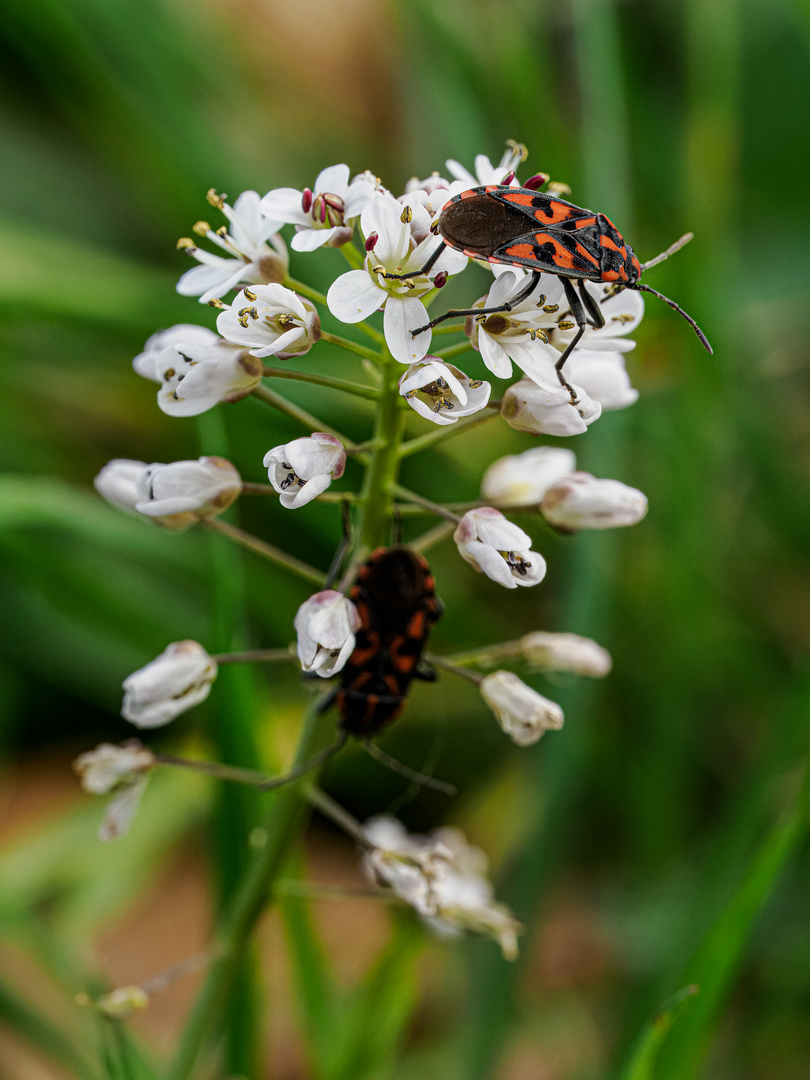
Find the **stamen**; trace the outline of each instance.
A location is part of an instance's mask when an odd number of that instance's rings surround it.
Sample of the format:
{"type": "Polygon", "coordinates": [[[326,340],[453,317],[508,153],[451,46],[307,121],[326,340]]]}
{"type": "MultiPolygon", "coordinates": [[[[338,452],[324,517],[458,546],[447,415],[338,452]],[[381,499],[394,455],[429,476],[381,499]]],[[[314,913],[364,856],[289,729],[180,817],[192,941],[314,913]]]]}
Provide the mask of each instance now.
{"type": "Polygon", "coordinates": [[[302,209],[304,213],[309,213],[313,202],[313,194],[310,188],[304,188],[302,195],[302,209]]]}
{"type": "Polygon", "coordinates": [[[632,322],[635,317],[630,314],[625,313],[613,316],[612,315],[611,321],[615,321],[623,324],[626,323],[632,322]]]}
{"type": "Polygon", "coordinates": [[[563,320],[558,323],[558,329],[563,331],[567,331],[573,329],[576,325],[575,321],[567,320],[563,320]]]}
{"type": "Polygon", "coordinates": [[[550,314],[559,311],[559,304],[548,304],[543,307],[543,311],[550,314]]]}
{"type": "Polygon", "coordinates": [[[403,210],[400,216],[400,221],[404,224],[410,224],[413,219],[413,213],[412,208],[408,205],[406,205],[403,210]]]}
{"type": "Polygon", "coordinates": [[[211,230],[209,223],[203,220],[200,220],[195,223],[192,230],[199,235],[206,236],[211,230]]]}
{"type": "Polygon", "coordinates": [[[377,232],[372,232],[367,238],[365,242],[365,250],[369,252],[373,251],[378,241],[379,237],[377,232]]]}
{"type": "Polygon", "coordinates": [[[503,177],[501,181],[501,185],[509,186],[516,177],[516,173],[512,170],[503,177]]]}
{"type": "Polygon", "coordinates": [[[215,298],[208,301],[208,306],[219,309],[224,309],[228,306],[219,299],[215,298]]]}
{"type": "Polygon", "coordinates": [[[206,197],[209,204],[220,210],[223,209],[227,195],[223,194],[219,195],[213,187],[207,191],[206,197]]]}
{"type": "Polygon", "coordinates": [[[228,236],[228,227],[223,225],[216,230],[216,235],[223,238],[228,236]]]}
{"type": "Polygon", "coordinates": [[[442,288],[446,283],[448,279],[448,275],[446,271],[440,271],[433,280],[433,284],[435,288],[442,288]]]}
{"type": "Polygon", "coordinates": [[[246,287],[243,289],[243,293],[246,299],[252,302],[257,299],[257,295],[246,287]]]}
{"type": "Polygon", "coordinates": [[[531,190],[537,190],[549,181],[549,175],[541,172],[528,179],[522,186],[531,190]]]}
{"type": "Polygon", "coordinates": [[[455,408],[454,404],[448,396],[442,396],[436,400],[434,407],[434,412],[438,413],[443,409],[451,411],[455,408]]]}
{"type": "Polygon", "coordinates": [[[548,185],[548,191],[560,195],[571,195],[571,189],[568,184],[560,182],[550,182],[548,185]]]}
{"type": "Polygon", "coordinates": [[[439,221],[438,217],[434,219],[429,228],[430,232],[435,235],[438,235],[439,231],[439,221]]]}
{"type": "Polygon", "coordinates": [[[540,294],[536,302],[536,307],[541,307],[545,304],[546,300],[545,294],[540,294]]]}
{"type": "Polygon", "coordinates": [[[197,246],[191,238],[183,237],[177,240],[176,248],[179,250],[184,250],[191,255],[197,248],[197,246]]]}
{"type": "Polygon", "coordinates": [[[483,380],[469,380],[469,389],[476,389],[480,388],[483,384],[483,380]]]}

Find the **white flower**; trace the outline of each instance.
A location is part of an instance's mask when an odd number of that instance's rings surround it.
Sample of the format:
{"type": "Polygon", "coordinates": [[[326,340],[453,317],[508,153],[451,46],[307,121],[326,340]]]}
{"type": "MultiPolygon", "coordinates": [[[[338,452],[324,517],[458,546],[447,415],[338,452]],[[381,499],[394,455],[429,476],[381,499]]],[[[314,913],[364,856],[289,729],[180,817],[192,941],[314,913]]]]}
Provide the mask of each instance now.
{"type": "MultiPolygon", "coordinates": [[[[627,340],[624,336],[635,331],[644,314],[644,301],[639,291],[625,289],[617,291],[615,285],[588,281],[585,287],[599,306],[605,319],[605,325],[598,329],[588,325],[578,348],[596,351],[627,352],[635,348],[635,342],[627,340]]],[[[570,342],[578,331],[576,324],[571,318],[569,310],[562,312],[554,336],[555,345],[564,347],[570,342]]]]}
{"type": "Polygon", "coordinates": [[[397,198],[401,204],[410,207],[414,215],[411,225],[412,236],[417,243],[427,238],[431,222],[442,209],[453,194],[453,185],[437,173],[433,173],[430,177],[420,181],[415,177],[408,181],[405,187],[405,193],[397,198]]]}
{"type": "Polygon", "coordinates": [[[598,479],[586,472],[576,472],[554,484],[546,493],[541,504],[541,511],[547,520],[558,529],[573,531],[584,529],[605,529],[634,525],[646,515],[649,501],[642,492],[613,479],[598,479]]]}
{"type": "Polygon", "coordinates": [[[121,745],[101,744],[92,751],[81,754],[73,763],[74,770],[78,773],[83,789],[92,794],[115,793],[113,799],[108,803],[98,835],[100,840],[107,841],[118,838],[128,832],[146,784],[147,775],[155,763],[154,754],[136,740],[131,740],[121,745]]]}
{"type": "Polygon", "coordinates": [[[508,387],[503,398],[502,415],[510,426],[521,432],[537,435],[569,436],[583,433],[601,414],[601,405],[589,397],[581,387],[572,384],[578,400],[576,405],[571,404],[568,391],[561,387],[557,390],[546,390],[528,377],[508,387]]]}
{"type": "MultiPolygon", "coordinates": [[[[550,343],[545,328],[550,329],[556,325],[557,315],[563,295],[563,287],[559,278],[543,274],[532,292],[509,311],[477,317],[468,316],[465,331],[491,372],[499,378],[511,378],[513,361],[534,382],[558,396],[563,387],[554,368],[561,355],[550,343]]],[[[510,268],[498,275],[487,295],[472,306],[483,308],[500,306],[521,289],[522,283],[510,268]]]]}
{"type": "MultiPolygon", "coordinates": [[[[490,159],[481,153],[475,156],[475,176],[456,161],[451,159],[446,161],[446,168],[456,180],[463,181],[466,188],[484,185],[499,185],[504,183],[507,176],[515,171],[528,155],[526,147],[511,140],[507,144],[507,148],[497,165],[493,165],[490,159]]],[[[510,186],[519,186],[519,182],[514,175],[510,180],[510,186]]]]}
{"type": "Polygon", "coordinates": [[[506,959],[515,959],[517,955],[517,937],[521,927],[509,909],[494,900],[492,886],[486,878],[487,864],[483,851],[467,843],[463,835],[457,829],[442,829],[428,835],[411,835],[395,818],[377,817],[365,823],[364,830],[373,847],[364,857],[364,869],[371,880],[382,887],[388,888],[416,911],[439,936],[457,936],[465,931],[487,935],[497,940],[506,959]]]}
{"type": "Polygon", "coordinates": [[[496,505],[517,506],[535,506],[539,504],[548,488],[558,480],[574,471],[576,467],[576,457],[572,451],[558,447],[542,446],[530,449],[518,455],[511,455],[498,459],[486,471],[482,479],[481,488],[482,498],[496,505]]]}
{"type": "Polygon", "coordinates": [[[154,754],[137,740],[129,740],[121,745],[99,744],[94,750],[83,753],[73,761],[73,767],[79,776],[82,788],[87,792],[93,794],[106,794],[121,786],[126,786],[132,783],[153,767],[155,763],[154,754]]]}
{"type": "Polygon", "coordinates": [[[290,243],[295,251],[312,251],[324,245],[339,247],[352,238],[353,230],[347,223],[358,216],[369,201],[376,197],[380,187],[369,174],[364,174],[349,184],[350,171],[347,165],[339,164],[323,169],[317,178],[312,189],[279,188],[271,190],[261,201],[262,210],[267,215],[283,222],[295,224],[297,232],[290,243]]]}
{"type": "Polygon", "coordinates": [[[242,290],[230,306],[221,311],[217,319],[217,329],[227,341],[249,348],[252,356],[263,357],[274,355],[282,359],[306,354],[321,337],[320,319],[314,305],[280,284],[260,285],[242,290]]]}
{"type": "Polygon", "coordinates": [[[124,510],[135,511],[139,499],[136,489],[136,480],[147,466],[145,462],[128,459],[113,459],[104,466],[94,480],[94,485],[99,494],[112,504],[124,510]]]}
{"type": "Polygon", "coordinates": [[[115,1020],[121,1020],[128,1019],[133,1013],[145,1009],[149,1004],[149,995],[139,986],[133,985],[119,987],[95,1000],[94,1004],[101,1013],[115,1020]]]}
{"type": "Polygon", "coordinates": [[[199,350],[189,350],[182,346],[168,350],[170,360],[162,371],[163,383],[157,397],[159,407],[165,414],[183,417],[199,415],[219,403],[232,403],[243,399],[261,382],[263,362],[245,350],[217,338],[213,343],[199,350]]]}
{"type": "Polygon", "coordinates": [[[520,640],[520,649],[522,657],[532,666],[548,671],[564,671],[590,677],[602,677],[608,674],[612,667],[612,660],[608,651],[591,639],[569,633],[552,633],[537,631],[524,635],[520,640]]]}
{"type": "Polygon", "coordinates": [[[297,648],[298,657],[305,672],[315,672],[325,679],[342,669],[355,647],[355,632],[361,627],[361,618],[354,604],[340,592],[329,589],[314,594],[299,608],[294,620],[294,626],[298,635],[297,648]]]}
{"type": "Polygon", "coordinates": [[[560,706],[541,695],[528,686],[514,673],[501,670],[484,677],[480,685],[480,691],[485,701],[494,713],[501,727],[518,746],[528,746],[538,741],[547,730],[558,730],[563,726],[564,716],[560,706]]]}
{"type": "Polygon", "coordinates": [[[424,418],[440,425],[452,424],[462,417],[475,413],[486,407],[491,391],[490,383],[479,380],[472,380],[454,365],[446,364],[428,355],[424,360],[410,366],[399,381],[400,393],[412,408],[424,418]]]}
{"type": "Polygon", "coordinates": [[[219,340],[218,335],[208,328],[195,324],[178,324],[159,331],[149,337],[144,346],[144,350],[133,359],[132,364],[136,373],[146,379],[160,383],[164,381],[163,372],[168,364],[163,354],[172,355],[179,351],[191,353],[207,347],[219,340]]]}
{"type": "Polygon", "coordinates": [[[197,247],[193,241],[184,238],[178,245],[201,264],[182,275],[177,285],[177,292],[187,296],[199,296],[201,304],[217,299],[239,284],[254,284],[281,281],[286,277],[288,266],[288,254],[283,241],[277,233],[284,219],[270,217],[262,211],[258,194],[254,191],[243,192],[232,207],[211,189],[208,194],[208,201],[228,218],[230,225],[214,232],[206,222],[198,222],[194,229],[227,253],[226,257],[215,255],[197,247]]]}
{"type": "Polygon", "coordinates": [[[275,490],[279,492],[281,505],[289,509],[295,509],[307,504],[328,488],[332,480],[341,477],[345,468],[346,455],[341,442],[332,435],[316,432],[309,437],[302,437],[272,449],[264,456],[263,463],[268,470],[268,476],[275,490]]]}
{"type": "Polygon", "coordinates": [[[478,570],[506,588],[537,585],[545,576],[547,567],[543,557],[531,549],[531,538],[520,528],[506,519],[500,511],[488,506],[469,511],[464,515],[455,531],[453,538],[463,558],[478,570]]]}
{"type": "Polygon", "coordinates": [[[137,499],[135,508],[138,512],[155,519],[169,528],[183,529],[203,518],[217,515],[226,509],[241,494],[242,484],[238,471],[231,463],[221,457],[203,457],[196,461],[180,461],[167,464],[155,463],[145,466],[136,479],[135,484],[137,499]]]}
{"type": "MultiPolygon", "coordinates": [[[[380,308],[384,308],[383,325],[387,346],[400,363],[411,364],[422,359],[428,351],[432,334],[429,329],[413,338],[412,331],[428,323],[429,315],[420,298],[434,286],[427,276],[422,276],[403,281],[384,277],[383,272],[406,273],[420,269],[442,240],[432,235],[416,244],[411,229],[410,212],[389,194],[381,194],[366,206],[361,215],[361,229],[368,242],[376,237],[363,269],[350,271],[334,281],[327,294],[327,303],[331,313],[343,322],[352,323],[361,321],[380,308]]],[[[466,266],[467,257],[447,247],[430,271],[430,275],[459,273],[466,266]]]]}
{"type": "Polygon", "coordinates": [[[631,384],[625,365],[623,353],[576,348],[565,364],[565,372],[568,379],[582,388],[591,398],[599,403],[603,411],[616,410],[630,406],[638,399],[639,393],[631,384]]]}
{"type": "Polygon", "coordinates": [[[141,728],[151,728],[165,725],[178,715],[203,701],[208,695],[212,684],[217,675],[217,664],[199,643],[188,640],[170,644],[161,654],[147,665],[128,676],[123,682],[124,698],[121,712],[124,718],[141,728]]]}

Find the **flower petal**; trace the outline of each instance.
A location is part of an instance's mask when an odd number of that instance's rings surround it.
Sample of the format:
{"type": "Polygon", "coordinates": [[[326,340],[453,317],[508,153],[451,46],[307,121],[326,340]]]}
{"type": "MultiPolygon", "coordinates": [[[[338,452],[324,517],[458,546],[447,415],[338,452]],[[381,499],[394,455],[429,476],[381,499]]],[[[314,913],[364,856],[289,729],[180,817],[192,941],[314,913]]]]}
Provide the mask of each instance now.
{"type": "Polygon", "coordinates": [[[346,323],[356,323],[366,318],[381,307],[388,294],[373,281],[365,270],[353,270],[342,275],[333,282],[327,294],[327,305],[331,313],[337,318],[346,323]]]}

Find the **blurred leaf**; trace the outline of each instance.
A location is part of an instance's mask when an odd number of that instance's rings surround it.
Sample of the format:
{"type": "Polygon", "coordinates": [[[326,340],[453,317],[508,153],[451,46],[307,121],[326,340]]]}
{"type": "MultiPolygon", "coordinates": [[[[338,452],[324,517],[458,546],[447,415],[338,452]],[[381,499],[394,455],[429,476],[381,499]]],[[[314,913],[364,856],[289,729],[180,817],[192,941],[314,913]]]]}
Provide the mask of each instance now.
{"type": "Polygon", "coordinates": [[[673,995],[662,1007],[642,1034],[632,1054],[630,1062],[621,1075],[623,1080],[656,1080],[655,1067],[662,1044],[676,1019],[695,994],[699,993],[699,986],[690,985],[673,995]]]}
{"type": "Polygon", "coordinates": [[[0,981],[0,1024],[23,1039],[45,1055],[83,1080],[98,1080],[102,1074],[89,1064],[89,1055],[78,1049],[73,1039],[50,1021],[38,1009],[24,1001],[18,993],[0,981]]]}

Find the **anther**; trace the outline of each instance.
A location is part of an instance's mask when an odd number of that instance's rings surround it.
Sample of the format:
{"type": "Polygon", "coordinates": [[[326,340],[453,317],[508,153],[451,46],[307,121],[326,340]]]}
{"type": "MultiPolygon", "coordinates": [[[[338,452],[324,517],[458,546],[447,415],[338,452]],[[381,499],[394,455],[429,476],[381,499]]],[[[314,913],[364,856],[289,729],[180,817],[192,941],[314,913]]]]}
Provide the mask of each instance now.
{"type": "Polygon", "coordinates": [[[543,311],[550,314],[559,311],[559,304],[548,304],[543,307],[543,311]]]}
{"type": "Polygon", "coordinates": [[[546,300],[545,294],[540,294],[536,302],[536,307],[541,307],[545,304],[546,300]]]}
{"type": "Polygon", "coordinates": [[[385,275],[386,271],[385,267],[381,264],[372,267],[372,272],[385,275]]]}
{"type": "Polygon", "coordinates": [[[223,225],[216,230],[216,235],[222,237],[226,237],[228,234],[228,227],[223,225]]]}
{"type": "Polygon", "coordinates": [[[219,195],[213,187],[207,191],[206,197],[209,204],[221,210],[222,210],[227,197],[225,194],[219,195]]]}
{"type": "Polygon", "coordinates": [[[208,301],[208,306],[219,309],[224,309],[228,306],[219,299],[215,298],[208,301]]]}
{"type": "Polygon", "coordinates": [[[413,219],[413,213],[412,208],[407,204],[403,209],[403,210],[400,216],[400,221],[404,224],[410,224],[413,219]]]}
{"type": "Polygon", "coordinates": [[[433,235],[438,235],[439,231],[439,221],[438,217],[434,219],[429,228],[429,230],[433,235]]]}
{"type": "Polygon", "coordinates": [[[537,190],[549,181],[549,175],[541,172],[528,179],[522,186],[531,190],[537,190]]]}
{"type": "Polygon", "coordinates": [[[513,171],[510,171],[502,178],[501,183],[502,185],[509,186],[515,178],[517,174],[513,171]]]}
{"type": "Polygon", "coordinates": [[[433,284],[435,288],[442,288],[446,284],[448,277],[447,271],[440,271],[433,280],[433,284]]]}
{"type": "Polygon", "coordinates": [[[197,246],[191,238],[183,237],[177,240],[176,248],[179,250],[185,250],[191,254],[196,250],[197,246]]]}
{"type": "Polygon", "coordinates": [[[202,220],[195,223],[192,230],[199,235],[204,236],[211,231],[210,223],[202,220]]]}
{"type": "Polygon", "coordinates": [[[483,380],[470,380],[469,385],[469,389],[476,389],[480,388],[483,384],[483,380]]]}
{"type": "Polygon", "coordinates": [[[550,182],[548,185],[548,191],[560,195],[571,195],[571,189],[569,185],[561,182],[550,182]]]}
{"type": "Polygon", "coordinates": [[[563,320],[558,323],[558,329],[563,331],[567,331],[573,329],[576,325],[575,321],[567,320],[563,320]]]}
{"type": "Polygon", "coordinates": [[[365,250],[369,252],[373,251],[378,241],[379,237],[377,232],[372,232],[367,238],[365,242],[365,250]]]}
{"type": "Polygon", "coordinates": [[[305,188],[302,193],[302,209],[304,213],[309,213],[312,206],[313,196],[311,189],[305,188]]]}
{"type": "Polygon", "coordinates": [[[634,317],[631,315],[626,313],[613,316],[611,321],[622,323],[632,322],[634,317]]]}
{"type": "Polygon", "coordinates": [[[257,295],[246,287],[243,289],[243,293],[246,299],[252,302],[257,299],[257,295]]]}

